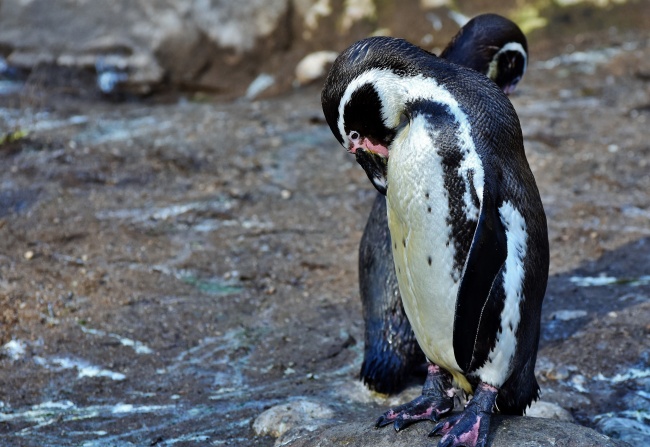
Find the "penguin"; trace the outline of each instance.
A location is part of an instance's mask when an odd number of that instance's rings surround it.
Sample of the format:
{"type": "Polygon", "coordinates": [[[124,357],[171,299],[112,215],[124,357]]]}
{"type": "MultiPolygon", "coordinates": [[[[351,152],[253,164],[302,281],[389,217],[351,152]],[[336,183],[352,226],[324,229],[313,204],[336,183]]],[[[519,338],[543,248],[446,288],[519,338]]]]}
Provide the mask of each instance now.
{"type": "Polygon", "coordinates": [[[546,219],[541,199],[524,151],[521,129],[516,112],[504,92],[482,73],[435,56],[403,40],[387,37],[370,37],[354,44],[338,56],[329,72],[321,97],[325,118],[336,139],[354,155],[378,191],[386,196],[387,214],[395,271],[404,309],[418,344],[427,359],[427,375],[420,397],[385,412],[376,422],[377,428],[391,424],[398,431],[421,419],[437,422],[430,435],[441,434],[440,447],[485,447],[492,414],[495,410],[505,414],[521,414],[540,394],[534,372],[539,339],[541,308],[548,278],[549,252],[546,219]],[[462,412],[451,414],[457,388],[472,396],[462,412]]]}
{"type": "Polygon", "coordinates": [[[522,31],[515,23],[504,17],[494,14],[482,14],[472,19],[460,29],[440,55],[447,60],[473,69],[485,75],[496,83],[507,94],[513,93],[524,74],[527,68],[528,52],[527,41],[522,31]]]}
{"type": "MultiPolygon", "coordinates": [[[[425,357],[418,345],[401,303],[393,261],[390,236],[388,230],[386,204],[384,195],[377,193],[359,247],[359,284],[365,328],[364,358],[360,370],[360,379],[371,389],[380,393],[391,394],[403,389],[415,375],[420,376],[425,362],[425,357]]],[[[489,77],[507,94],[511,94],[523,76],[527,66],[528,50],[526,37],[514,22],[495,14],[482,14],[469,21],[452,39],[440,56],[451,62],[471,68],[489,77]]]]}

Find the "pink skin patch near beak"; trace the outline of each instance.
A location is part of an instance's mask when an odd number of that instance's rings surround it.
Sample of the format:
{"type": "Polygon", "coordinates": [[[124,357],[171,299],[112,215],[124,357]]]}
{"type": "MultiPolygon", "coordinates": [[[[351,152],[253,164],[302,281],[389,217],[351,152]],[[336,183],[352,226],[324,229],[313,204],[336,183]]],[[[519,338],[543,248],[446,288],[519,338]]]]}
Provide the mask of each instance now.
{"type": "Polygon", "coordinates": [[[347,151],[355,155],[357,150],[365,150],[377,154],[388,159],[389,155],[388,149],[384,146],[380,144],[374,144],[370,139],[360,136],[358,132],[352,130],[348,135],[348,139],[350,143],[347,151]]]}

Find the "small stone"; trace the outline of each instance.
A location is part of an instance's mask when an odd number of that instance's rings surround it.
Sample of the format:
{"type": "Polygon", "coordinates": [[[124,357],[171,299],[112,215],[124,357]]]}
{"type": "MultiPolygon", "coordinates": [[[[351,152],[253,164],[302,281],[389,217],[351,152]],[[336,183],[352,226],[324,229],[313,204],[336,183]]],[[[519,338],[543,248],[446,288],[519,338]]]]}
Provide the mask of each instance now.
{"type": "Polygon", "coordinates": [[[275,437],[279,437],[291,428],[306,425],[312,425],[319,420],[326,420],[334,417],[334,411],[330,408],[324,405],[314,402],[306,400],[299,400],[275,406],[265,411],[258,416],[253,424],[253,429],[258,436],[262,436],[269,435],[275,437]]]}
{"type": "Polygon", "coordinates": [[[552,419],[570,422],[574,422],[574,419],[570,412],[558,405],[554,403],[538,400],[540,401],[533,402],[530,407],[526,412],[526,416],[531,417],[552,419]]]}
{"type": "Polygon", "coordinates": [[[5,344],[2,348],[2,350],[11,360],[15,361],[20,359],[24,356],[26,351],[26,347],[25,343],[19,340],[11,340],[5,344]]]}
{"type": "Polygon", "coordinates": [[[551,319],[555,320],[564,321],[568,321],[584,317],[588,315],[587,311],[583,310],[559,310],[551,314],[551,319]]]}
{"type": "Polygon", "coordinates": [[[546,375],[549,379],[554,380],[565,380],[569,378],[570,374],[570,372],[568,368],[562,365],[563,366],[560,366],[555,369],[550,370],[546,375]]]}
{"type": "Polygon", "coordinates": [[[305,56],[297,65],[295,69],[296,85],[304,85],[323,77],[326,73],[328,68],[334,61],[338,55],[338,53],[330,51],[318,51],[305,56]]]}
{"type": "Polygon", "coordinates": [[[586,378],[582,375],[580,374],[579,374],[572,376],[570,381],[572,386],[578,391],[583,393],[587,393],[589,391],[585,386],[586,382],[586,378]]]}
{"type": "Polygon", "coordinates": [[[282,199],[287,200],[291,198],[292,194],[292,192],[286,189],[284,189],[281,191],[281,195],[282,199]]]}
{"type": "Polygon", "coordinates": [[[27,260],[31,260],[34,256],[34,252],[31,250],[29,250],[24,253],[24,258],[27,260]]]}
{"type": "Polygon", "coordinates": [[[262,92],[274,85],[276,81],[274,76],[264,73],[260,73],[257,77],[249,86],[246,91],[245,96],[247,99],[252,100],[259,96],[262,92]]]}

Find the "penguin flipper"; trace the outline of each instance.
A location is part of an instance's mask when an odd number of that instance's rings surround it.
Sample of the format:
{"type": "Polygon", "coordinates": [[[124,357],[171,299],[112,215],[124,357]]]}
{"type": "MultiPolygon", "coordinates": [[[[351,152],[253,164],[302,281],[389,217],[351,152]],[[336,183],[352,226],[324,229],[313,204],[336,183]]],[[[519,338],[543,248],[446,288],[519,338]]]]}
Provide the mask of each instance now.
{"type": "Polygon", "coordinates": [[[507,245],[505,229],[500,219],[495,188],[490,188],[490,184],[486,182],[477,225],[466,261],[457,297],[453,338],[454,353],[458,364],[464,372],[469,372],[479,367],[487,360],[490,349],[494,346],[500,321],[495,315],[500,315],[504,302],[503,282],[497,279],[502,278],[507,252],[507,245]]]}

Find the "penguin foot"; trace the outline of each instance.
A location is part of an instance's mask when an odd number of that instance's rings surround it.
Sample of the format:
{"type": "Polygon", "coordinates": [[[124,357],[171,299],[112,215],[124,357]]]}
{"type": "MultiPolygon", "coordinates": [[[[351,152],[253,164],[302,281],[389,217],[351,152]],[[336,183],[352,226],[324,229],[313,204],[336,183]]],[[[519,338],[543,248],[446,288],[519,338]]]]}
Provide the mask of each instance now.
{"type": "Polygon", "coordinates": [[[496,399],[498,389],[482,382],[478,387],[473,398],[467,405],[463,412],[453,415],[436,425],[428,436],[443,435],[437,447],[484,447],[486,446],[492,412],[496,399]]]}
{"type": "Polygon", "coordinates": [[[398,431],[416,422],[423,420],[427,420],[438,421],[441,416],[449,412],[453,409],[453,398],[437,398],[422,395],[410,402],[392,409],[384,413],[376,422],[375,427],[382,427],[392,423],[396,431],[398,431]]]}
{"type": "Polygon", "coordinates": [[[423,387],[422,395],[412,401],[389,410],[379,417],[375,424],[376,428],[386,426],[392,422],[396,432],[418,421],[425,420],[439,421],[440,417],[448,413],[453,409],[455,392],[451,382],[451,375],[434,364],[428,364],[427,378],[423,387]]]}

